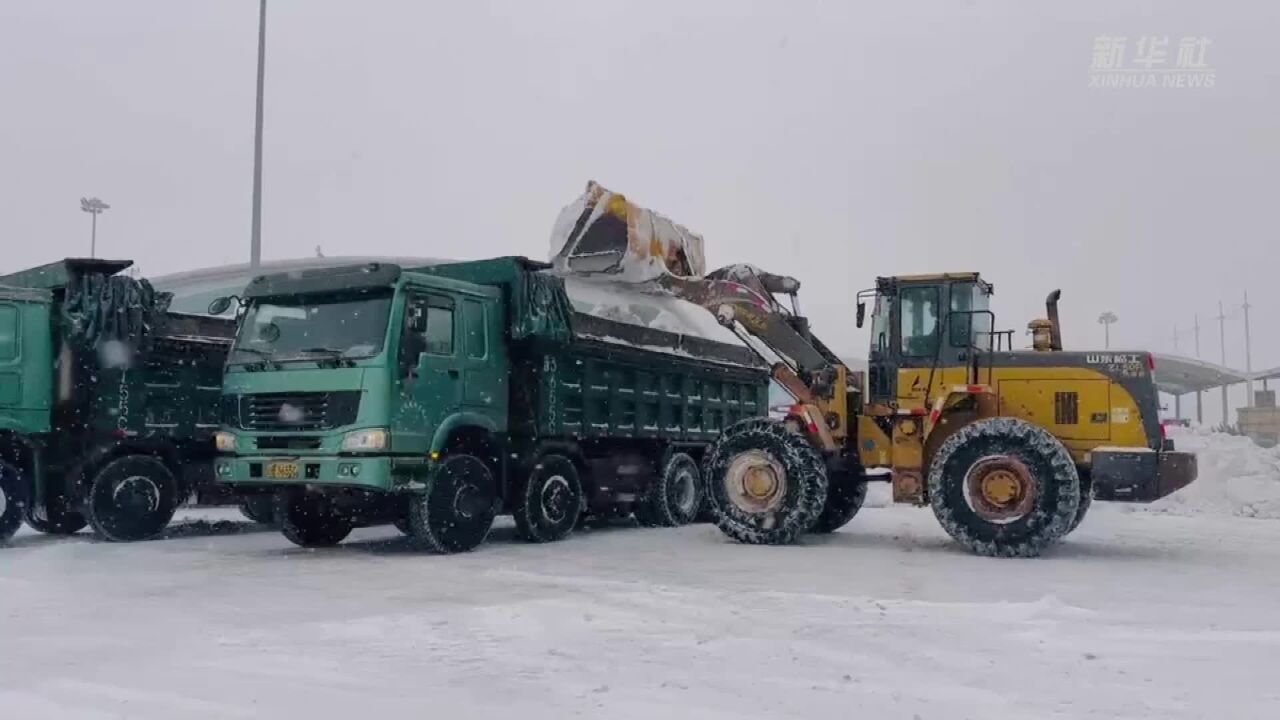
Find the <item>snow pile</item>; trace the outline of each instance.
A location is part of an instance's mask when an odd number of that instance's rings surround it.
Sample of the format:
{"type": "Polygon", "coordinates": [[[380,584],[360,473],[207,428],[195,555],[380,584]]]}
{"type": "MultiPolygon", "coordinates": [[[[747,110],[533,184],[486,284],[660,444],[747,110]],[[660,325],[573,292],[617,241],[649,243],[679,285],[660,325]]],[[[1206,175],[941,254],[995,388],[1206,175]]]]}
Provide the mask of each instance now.
{"type": "Polygon", "coordinates": [[[1280,448],[1262,449],[1247,437],[1231,435],[1202,428],[1170,428],[1169,432],[1178,450],[1194,452],[1198,457],[1198,478],[1189,486],[1168,497],[1141,509],[1182,515],[1203,514],[1219,514],[1243,517],[1280,519],[1280,448]]]}

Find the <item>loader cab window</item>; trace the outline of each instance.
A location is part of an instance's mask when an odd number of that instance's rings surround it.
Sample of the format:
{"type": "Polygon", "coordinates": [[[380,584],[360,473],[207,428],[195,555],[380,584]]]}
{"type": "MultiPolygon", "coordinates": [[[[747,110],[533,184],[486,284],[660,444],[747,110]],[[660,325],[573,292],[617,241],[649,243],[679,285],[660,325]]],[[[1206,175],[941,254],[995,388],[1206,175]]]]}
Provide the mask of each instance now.
{"type": "Polygon", "coordinates": [[[993,317],[990,313],[990,288],[984,284],[972,282],[955,283],[951,288],[951,299],[950,303],[951,317],[949,331],[951,347],[960,348],[974,348],[990,351],[993,342],[992,327],[993,317]]]}
{"type": "Polygon", "coordinates": [[[875,303],[871,321],[871,341],[873,350],[886,351],[890,348],[891,324],[891,309],[892,303],[889,298],[878,293],[875,298],[875,303]]]}
{"type": "Polygon", "coordinates": [[[937,355],[939,336],[939,291],[936,286],[904,287],[900,293],[900,325],[901,351],[905,357],[933,357],[937,355]]]}

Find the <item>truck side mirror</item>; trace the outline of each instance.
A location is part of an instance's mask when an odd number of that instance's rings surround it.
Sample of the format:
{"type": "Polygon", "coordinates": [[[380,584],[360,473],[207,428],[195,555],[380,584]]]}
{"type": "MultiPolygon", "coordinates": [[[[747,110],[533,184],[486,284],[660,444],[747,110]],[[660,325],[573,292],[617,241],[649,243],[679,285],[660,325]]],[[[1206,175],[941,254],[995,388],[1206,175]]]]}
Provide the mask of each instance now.
{"type": "Polygon", "coordinates": [[[213,300],[208,307],[208,313],[211,315],[221,315],[230,309],[233,299],[229,296],[222,296],[213,300]]]}
{"type": "Polygon", "coordinates": [[[862,328],[864,324],[866,309],[866,305],[865,301],[858,301],[856,308],[856,328],[862,328]]]}
{"type": "Polygon", "coordinates": [[[426,315],[422,306],[417,306],[410,309],[410,312],[407,325],[409,330],[414,333],[424,333],[426,330],[426,315]]]}

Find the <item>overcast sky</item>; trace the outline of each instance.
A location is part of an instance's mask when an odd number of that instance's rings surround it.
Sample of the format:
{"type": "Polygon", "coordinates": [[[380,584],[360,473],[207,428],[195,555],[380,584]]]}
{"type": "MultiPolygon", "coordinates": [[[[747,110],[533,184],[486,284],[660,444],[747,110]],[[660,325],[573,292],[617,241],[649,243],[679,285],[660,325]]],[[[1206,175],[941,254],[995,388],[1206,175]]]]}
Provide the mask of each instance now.
{"type": "MultiPolygon", "coordinates": [[[[512,253],[544,257],[553,218],[593,178],[705,235],[711,265],[747,261],[801,278],[804,307],[829,344],[862,354],[867,338],[853,327],[854,296],[879,274],[977,268],[996,284],[998,325],[1023,329],[1052,287],[1061,287],[1068,347],[1102,346],[1101,311],[1117,313],[1112,345],[1172,350],[1175,323],[1190,355],[1192,318],[1201,314],[1203,356],[1218,361],[1217,302],[1227,301],[1228,364],[1244,366],[1240,304],[1246,287],[1254,304],[1254,367],[1280,365],[1277,205],[1280,201],[1280,2],[1253,2],[969,2],[517,1],[269,0],[264,215],[265,257],[372,253],[467,257],[512,253]],[[1143,37],[1171,38],[1164,66],[1172,68],[1181,38],[1208,38],[1203,61],[1215,74],[1213,88],[1089,88],[1097,37],[1125,37],[1128,68],[1143,37]]],[[[8,0],[0,4],[0,232],[5,270],[88,252],[89,217],[78,210],[78,197],[97,194],[113,206],[100,220],[99,254],[137,259],[147,275],[244,260],[248,253],[257,0],[8,0]]]]}

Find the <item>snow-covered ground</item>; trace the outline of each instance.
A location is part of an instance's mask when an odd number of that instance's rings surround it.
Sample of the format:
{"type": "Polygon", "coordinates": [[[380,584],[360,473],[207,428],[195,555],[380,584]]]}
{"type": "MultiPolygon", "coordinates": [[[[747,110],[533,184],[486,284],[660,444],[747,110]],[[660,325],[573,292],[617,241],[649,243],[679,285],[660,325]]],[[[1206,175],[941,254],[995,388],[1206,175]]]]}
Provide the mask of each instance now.
{"type": "Polygon", "coordinates": [[[95,542],[87,535],[61,540],[24,531],[0,555],[0,718],[426,718],[868,718],[1271,718],[1280,704],[1275,672],[1280,654],[1280,521],[1239,517],[1219,508],[1182,503],[1179,515],[1099,505],[1076,534],[1039,560],[998,560],[967,556],[942,533],[928,510],[887,506],[879,489],[877,499],[844,531],[792,548],[743,547],[727,541],[710,525],[659,531],[620,526],[582,532],[557,545],[518,543],[506,523],[475,553],[450,557],[419,556],[390,527],[359,531],[342,548],[304,551],[226,511],[193,511],[162,540],[125,546],[95,542]]]}

